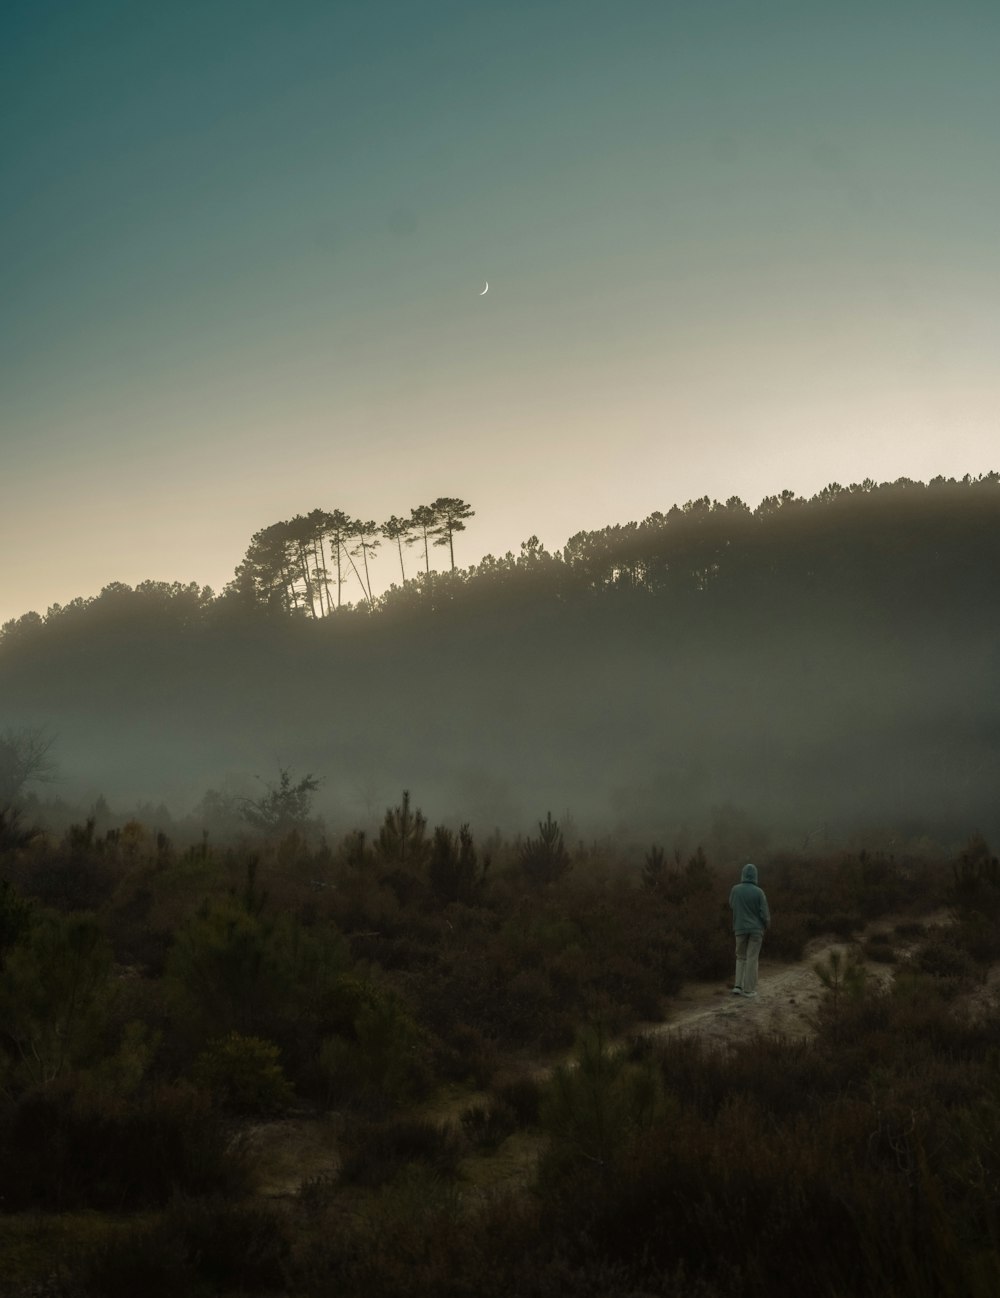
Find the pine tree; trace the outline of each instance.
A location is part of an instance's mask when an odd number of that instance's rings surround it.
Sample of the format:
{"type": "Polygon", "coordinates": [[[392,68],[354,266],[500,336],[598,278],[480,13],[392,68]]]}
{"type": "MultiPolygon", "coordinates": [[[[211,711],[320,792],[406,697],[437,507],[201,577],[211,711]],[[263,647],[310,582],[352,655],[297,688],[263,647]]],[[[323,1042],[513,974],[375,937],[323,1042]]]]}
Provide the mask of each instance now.
{"type": "Polygon", "coordinates": [[[430,507],[434,512],[437,521],[431,532],[437,536],[435,545],[447,545],[449,549],[451,571],[455,569],[453,542],[454,533],[465,529],[464,519],[474,516],[475,511],[463,501],[457,498],[446,498],[442,497],[434,501],[430,507]]]}
{"type": "Polygon", "coordinates": [[[475,847],[468,823],[460,827],[457,843],[454,833],[442,825],[435,829],[428,867],[428,878],[432,892],[439,901],[445,904],[458,901],[471,904],[480,894],[484,880],[485,867],[480,868],[475,847]]]}
{"type": "Polygon", "coordinates": [[[376,852],[384,862],[415,869],[425,861],[429,846],[425,838],[427,822],[421,811],[411,809],[409,791],[404,789],[401,804],[394,808],[387,808],[376,846],[376,852]]]}
{"type": "Polygon", "coordinates": [[[560,877],[569,869],[570,860],[559,825],[548,812],[545,822],[539,822],[539,835],[538,839],[528,838],[521,850],[521,865],[527,875],[544,884],[560,877]]]}
{"type": "Polygon", "coordinates": [[[381,534],[386,540],[397,543],[402,578],[404,585],[406,580],[403,558],[403,544],[409,545],[416,539],[412,534],[412,521],[400,518],[394,515],[379,527],[381,534]]]}
{"type": "Polygon", "coordinates": [[[422,537],[424,543],[425,557],[425,572],[429,574],[429,537],[436,534],[436,529],[439,522],[437,512],[433,506],[422,505],[412,509],[410,521],[412,530],[422,537]]]}

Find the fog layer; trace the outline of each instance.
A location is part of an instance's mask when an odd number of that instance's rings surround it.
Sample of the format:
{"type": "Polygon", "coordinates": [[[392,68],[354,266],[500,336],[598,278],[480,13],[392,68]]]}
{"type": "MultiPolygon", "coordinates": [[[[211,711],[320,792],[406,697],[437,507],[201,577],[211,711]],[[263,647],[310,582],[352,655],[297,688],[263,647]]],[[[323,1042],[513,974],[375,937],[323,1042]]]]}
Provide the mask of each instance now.
{"type": "Polygon", "coordinates": [[[99,598],[6,625],[0,647],[3,722],[44,726],[56,737],[62,797],[165,802],[179,815],[193,809],[209,789],[250,788],[283,767],[320,778],[317,807],[335,828],[371,822],[405,786],[435,819],[470,820],[478,831],[526,829],[550,808],[589,833],[626,825],[637,834],[669,838],[728,816],[786,840],[883,825],[905,833],[947,836],[1000,830],[1000,616],[995,595],[1000,564],[1000,482],[994,476],[975,482],[831,489],[810,501],[776,497],[752,514],[741,502],[697,502],[638,523],[572,538],[560,555],[533,545],[464,573],[426,575],[378,602],[315,620],[233,587],[217,600],[183,586],[109,587],[99,598]]]}

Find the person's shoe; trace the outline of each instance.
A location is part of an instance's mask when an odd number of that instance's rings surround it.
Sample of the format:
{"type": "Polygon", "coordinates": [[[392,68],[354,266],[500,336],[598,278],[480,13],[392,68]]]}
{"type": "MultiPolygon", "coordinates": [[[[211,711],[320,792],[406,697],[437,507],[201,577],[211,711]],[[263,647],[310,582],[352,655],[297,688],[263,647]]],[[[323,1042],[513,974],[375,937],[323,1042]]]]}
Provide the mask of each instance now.
{"type": "Polygon", "coordinates": [[[741,992],[742,995],[747,998],[756,998],[757,994],[756,990],[751,992],[741,992]]]}
{"type": "Polygon", "coordinates": [[[731,990],[731,994],[745,995],[745,994],[740,987],[734,986],[731,990]]]}

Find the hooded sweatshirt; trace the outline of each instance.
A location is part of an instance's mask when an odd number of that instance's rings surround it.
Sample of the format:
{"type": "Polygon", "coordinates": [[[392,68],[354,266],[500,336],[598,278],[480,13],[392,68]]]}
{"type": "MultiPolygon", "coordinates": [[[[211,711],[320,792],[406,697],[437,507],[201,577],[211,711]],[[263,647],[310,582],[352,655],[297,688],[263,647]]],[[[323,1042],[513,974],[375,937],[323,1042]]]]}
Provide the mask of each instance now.
{"type": "Polygon", "coordinates": [[[754,864],[746,864],[743,868],[740,882],[732,887],[728,903],[733,913],[734,934],[755,933],[762,933],[769,927],[770,915],[766,896],[757,883],[757,870],[754,864]]]}

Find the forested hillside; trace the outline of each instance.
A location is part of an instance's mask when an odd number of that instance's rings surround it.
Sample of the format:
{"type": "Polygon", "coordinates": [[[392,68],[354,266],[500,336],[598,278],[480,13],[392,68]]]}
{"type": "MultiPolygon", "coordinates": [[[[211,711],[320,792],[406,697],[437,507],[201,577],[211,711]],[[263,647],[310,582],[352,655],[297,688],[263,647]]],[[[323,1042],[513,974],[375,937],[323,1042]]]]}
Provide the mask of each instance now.
{"type": "Polygon", "coordinates": [[[108,585],[99,596],[6,623],[0,639],[0,688],[6,722],[44,726],[56,736],[63,795],[156,800],[187,811],[210,789],[290,767],[320,779],[319,807],[334,824],[354,824],[410,786],[435,817],[469,816],[478,830],[522,828],[550,807],[589,829],[625,823],[665,837],[729,821],[770,839],[884,826],[909,834],[964,835],[971,827],[997,832],[1000,777],[1000,474],[982,478],[830,487],[808,501],[784,491],[751,511],[742,501],[695,501],[641,521],[575,535],[555,554],[530,538],[519,552],[444,573],[426,570],[383,595],[337,606],[324,511],[257,533],[231,584],[218,596],[193,584],[108,585]]]}

